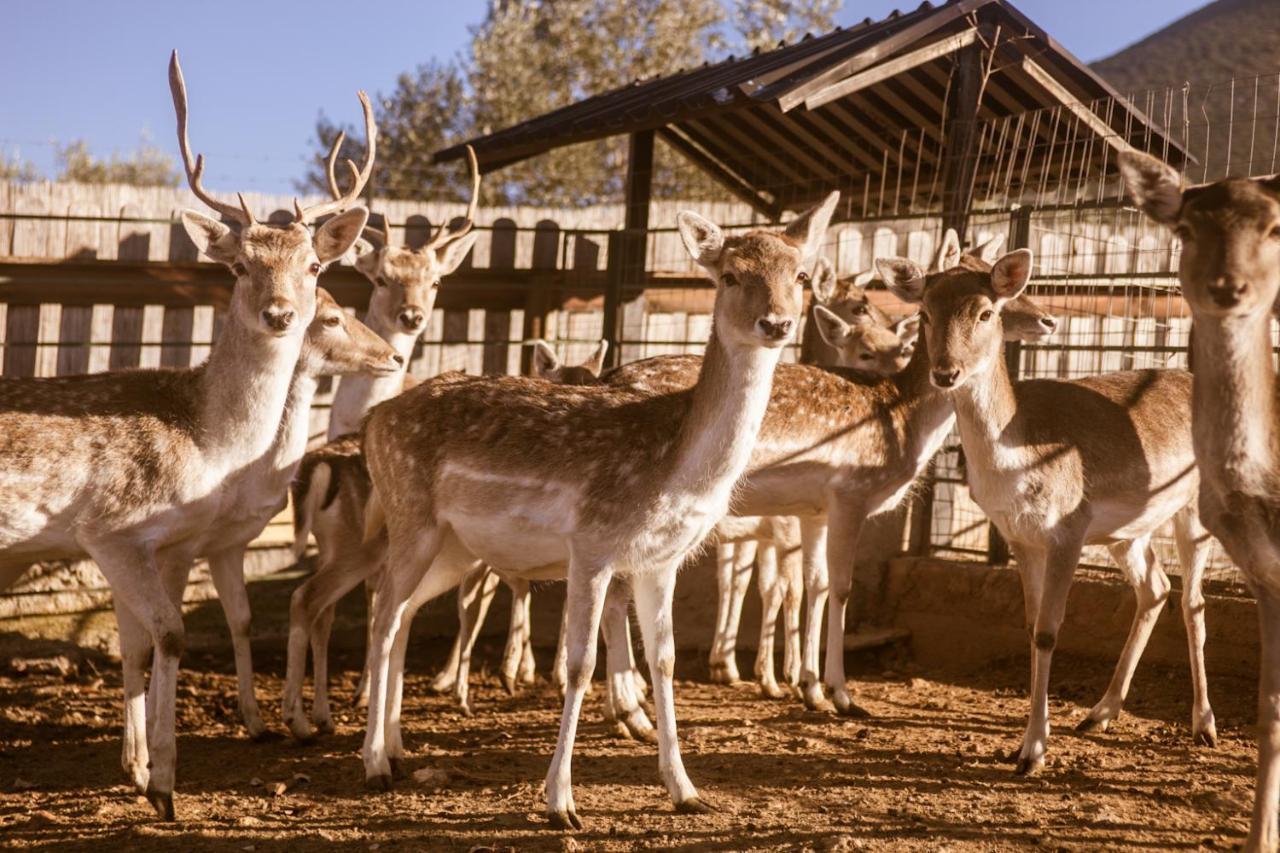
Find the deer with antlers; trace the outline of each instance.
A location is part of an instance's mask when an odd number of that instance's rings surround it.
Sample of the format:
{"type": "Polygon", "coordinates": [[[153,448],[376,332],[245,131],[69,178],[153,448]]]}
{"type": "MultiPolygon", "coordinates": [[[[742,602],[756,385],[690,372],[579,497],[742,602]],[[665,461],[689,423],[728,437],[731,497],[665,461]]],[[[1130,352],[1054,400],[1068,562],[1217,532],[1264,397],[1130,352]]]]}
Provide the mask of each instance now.
{"type": "Polygon", "coordinates": [[[201,536],[236,497],[240,478],[271,450],[277,438],[306,331],[316,312],[316,276],[350,248],[368,215],[350,199],[311,208],[296,207],[295,221],[280,226],[257,222],[242,197],[238,206],[218,201],[202,187],[203,157],[192,158],[186,131],[188,102],[176,50],[169,67],[181,152],[191,189],[203,202],[239,226],[238,231],[190,210],[182,213],[183,226],[203,254],[229,267],[236,279],[224,328],[204,365],[185,370],[143,370],[51,379],[4,379],[0,384],[0,482],[5,486],[0,507],[0,562],[9,572],[37,561],[92,557],[112,587],[124,661],[126,718],[123,764],[132,781],[164,819],[172,819],[176,752],[174,726],[176,677],[185,636],[174,575],[162,572],[161,550],[201,536]],[[144,699],[145,658],[152,657],[150,702],[144,699]],[[318,216],[346,209],[312,232],[307,226],[318,216]]]}
{"type": "Polygon", "coordinates": [[[660,773],[679,812],[706,811],[683,767],[677,742],[672,689],[674,662],[671,609],[676,569],[726,511],[733,488],[750,457],[782,349],[798,325],[802,286],[839,195],[834,192],[822,204],[800,216],[783,232],[757,231],[727,238],[715,224],[687,211],[678,216],[680,234],[689,253],[716,282],[713,329],[698,379],[688,391],[656,395],[610,386],[568,387],[511,377],[437,379],[373,409],[365,427],[364,448],[372,483],[364,537],[371,540],[385,527],[388,538],[388,570],[381,577],[374,616],[376,641],[370,655],[371,691],[364,757],[367,783],[376,788],[390,787],[393,760],[403,754],[399,722],[404,657],[410,621],[417,606],[457,585],[467,567],[446,557],[451,546],[530,579],[561,576],[567,562],[569,679],[559,740],[546,781],[547,813],[555,826],[581,828],[571,791],[570,762],[581,703],[595,660],[597,633],[614,578],[630,581],[648,656],[657,712],[660,773]]]}
{"type": "MultiPolygon", "coordinates": [[[[904,300],[921,304],[926,325],[922,340],[928,363],[928,382],[954,404],[972,495],[1010,544],[1022,579],[1032,663],[1031,712],[1017,760],[1017,773],[1033,773],[1043,766],[1049,731],[1048,702],[1049,670],[1074,571],[1085,543],[1106,543],[1136,593],[1137,604],[1128,639],[1106,694],[1077,728],[1103,728],[1118,714],[1139,659],[1171,587],[1149,544],[1159,525],[1173,521],[1190,599],[1198,597],[1208,541],[1196,513],[1197,473],[1190,426],[1191,376],[1180,370],[1123,371],[1069,381],[1044,379],[1010,381],[1004,357],[1001,311],[1006,302],[1022,294],[1031,276],[1031,252],[1021,249],[1004,255],[989,267],[960,267],[929,275],[906,258],[877,260],[884,281],[904,300]]],[[[1211,744],[1217,738],[1203,673],[1203,612],[1184,611],[1189,636],[1201,639],[1191,647],[1195,703],[1192,732],[1196,741],[1211,744]]]]}
{"type": "MultiPolygon", "coordinates": [[[[1223,544],[1257,599],[1261,641],[1261,666],[1258,703],[1259,753],[1254,808],[1245,851],[1275,851],[1280,844],[1277,803],[1280,798],[1280,522],[1280,441],[1277,429],[1277,378],[1274,363],[1271,316],[1280,293],[1280,176],[1254,179],[1234,178],[1203,186],[1184,187],[1179,172],[1154,157],[1132,151],[1121,154],[1120,166],[1127,188],[1141,210],[1154,221],[1172,229],[1182,244],[1178,277],[1195,324],[1191,347],[1194,363],[1190,401],[1192,445],[1200,473],[1199,504],[1204,524],[1223,544]]],[[[1184,607],[1202,612],[1205,603],[1196,590],[1196,598],[1184,593],[1184,607]]]]}

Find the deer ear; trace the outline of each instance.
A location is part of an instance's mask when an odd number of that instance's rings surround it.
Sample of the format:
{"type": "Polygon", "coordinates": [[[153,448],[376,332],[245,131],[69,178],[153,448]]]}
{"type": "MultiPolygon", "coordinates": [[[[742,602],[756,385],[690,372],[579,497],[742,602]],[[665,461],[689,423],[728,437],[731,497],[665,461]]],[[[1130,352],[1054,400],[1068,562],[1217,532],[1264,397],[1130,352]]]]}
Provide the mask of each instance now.
{"type": "Polygon", "coordinates": [[[532,366],[534,376],[545,378],[560,367],[560,361],[553,349],[543,340],[535,340],[531,343],[534,348],[532,366]]]}
{"type": "Polygon", "coordinates": [[[811,285],[814,298],[818,303],[827,303],[834,297],[837,283],[837,277],[833,265],[825,256],[820,256],[816,262],[814,268],[811,285]]]}
{"type": "Polygon", "coordinates": [[[360,205],[335,216],[328,220],[316,230],[313,240],[313,245],[317,256],[322,263],[328,263],[338,259],[347,253],[359,238],[367,222],[368,210],[360,205]]]}
{"type": "Polygon", "coordinates": [[[905,258],[876,258],[875,268],[887,287],[899,298],[906,302],[919,304],[922,300],[925,284],[925,272],[917,263],[905,258]]]}
{"type": "Polygon", "coordinates": [[[829,224],[840,196],[839,191],[833,191],[822,202],[801,214],[786,227],[784,234],[802,244],[802,266],[807,265],[811,259],[817,256],[821,248],[829,224]]]}
{"type": "Polygon", "coordinates": [[[829,346],[837,349],[841,348],[850,335],[851,327],[840,317],[822,305],[814,305],[813,318],[820,336],[829,346]]]}
{"type": "Polygon", "coordinates": [[[473,231],[457,239],[453,240],[437,251],[437,257],[441,266],[440,276],[452,274],[460,266],[470,252],[479,236],[478,232],[473,231]]]}
{"type": "Polygon", "coordinates": [[[183,210],[181,214],[182,223],[188,235],[199,251],[214,261],[229,265],[234,263],[239,251],[239,238],[228,226],[193,210],[183,210]]]}
{"type": "Polygon", "coordinates": [[[955,229],[947,228],[944,234],[942,242],[939,248],[934,266],[935,271],[947,271],[958,265],[961,257],[961,252],[959,236],[955,229]]]}
{"type": "Polygon", "coordinates": [[[1032,252],[1028,249],[1018,249],[1003,255],[991,268],[991,286],[997,297],[1004,302],[1013,299],[1020,295],[1029,282],[1032,268],[1032,252]]]}
{"type": "Polygon", "coordinates": [[[1119,165],[1125,185],[1138,208],[1156,222],[1171,226],[1176,224],[1182,201],[1182,182],[1179,173],[1163,161],[1150,155],[1133,150],[1119,153],[1119,165]]]}
{"type": "Polygon", "coordinates": [[[366,228],[362,237],[357,239],[350,250],[350,254],[354,256],[353,263],[357,270],[367,276],[372,277],[377,274],[379,265],[380,246],[367,239],[372,229],[366,228]]]}
{"type": "Polygon", "coordinates": [[[609,344],[607,339],[601,339],[597,348],[589,359],[581,365],[598,378],[602,371],[609,344]]]}
{"type": "Polygon", "coordinates": [[[893,323],[891,330],[905,345],[913,345],[919,336],[921,315],[917,312],[902,318],[893,323]]]}
{"type": "Polygon", "coordinates": [[[1000,255],[1006,239],[1006,235],[1002,233],[993,236],[984,242],[975,247],[972,253],[987,264],[992,264],[1000,255]]]}
{"type": "Polygon", "coordinates": [[[682,240],[690,256],[699,264],[705,267],[713,265],[719,261],[724,246],[724,236],[722,230],[715,224],[698,214],[691,211],[680,211],[677,215],[677,225],[682,240]]]}

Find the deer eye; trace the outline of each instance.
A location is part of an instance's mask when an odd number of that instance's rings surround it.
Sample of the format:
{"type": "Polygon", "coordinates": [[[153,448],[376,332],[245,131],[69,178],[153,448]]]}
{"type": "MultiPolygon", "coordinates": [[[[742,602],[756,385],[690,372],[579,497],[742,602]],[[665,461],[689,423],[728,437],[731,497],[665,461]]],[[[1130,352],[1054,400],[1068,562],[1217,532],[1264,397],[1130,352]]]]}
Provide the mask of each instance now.
{"type": "Polygon", "coordinates": [[[736,277],[730,273],[724,273],[721,278],[722,283],[727,287],[735,287],[739,283],[736,277]]]}
{"type": "Polygon", "coordinates": [[[386,287],[387,283],[385,279],[381,276],[376,276],[374,280],[376,287],[386,287]]]}
{"type": "Polygon", "coordinates": [[[803,286],[810,281],[810,277],[808,273],[804,271],[800,271],[797,276],[797,283],[803,286]]]}
{"type": "Polygon", "coordinates": [[[309,267],[309,271],[312,276],[318,276],[322,272],[323,268],[321,264],[317,262],[313,262],[309,267]]]}
{"type": "Polygon", "coordinates": [[[337,316],[331,316],[324,318],[324,325],[331,328],[338,327],[341,323],[341,319],[337,316]]]}
{"type": "Polygon", "coordinates": [[[1179,224],[1174,229],[1174,235],[1181,241],[1185,243],[1191,241],[1194,235],[1192,229],[1185,225],[1179,224]]]}
{"type": "Polygon", "coordinates": [[[870,361],[874,358],[872,354],[863,352],[860,356],[861,361],[870,361]]]}
{"type": "Polygon", "coordinates": [[[230,266],[232,271],[238,278],[247,275],[247,270],[243,263],[237,261],[230,266]]]}
{"type": "Polygon", "coordinates": [[[1270,238],[1280,240],[1280,223],[1271,228],[1269,235],[1270,238]]]}
{"type": "Polygon", "coordinates": [[[979,314],[979,320],[982,322],[987,322],[991,320],[995,313],[990,309],[986,309],[979,314]]]}
{"type": "Polygon", "coordinates": [[[868,306],[860,304],[853,307],[853,315],[867,315],[869,312],[868,306]]]}
{"type": "Polygon", "coordinates": [[[431,287],[432,291],[440,289],[441,284],[440,279],[437,279],[432,282],[431,287]]]}

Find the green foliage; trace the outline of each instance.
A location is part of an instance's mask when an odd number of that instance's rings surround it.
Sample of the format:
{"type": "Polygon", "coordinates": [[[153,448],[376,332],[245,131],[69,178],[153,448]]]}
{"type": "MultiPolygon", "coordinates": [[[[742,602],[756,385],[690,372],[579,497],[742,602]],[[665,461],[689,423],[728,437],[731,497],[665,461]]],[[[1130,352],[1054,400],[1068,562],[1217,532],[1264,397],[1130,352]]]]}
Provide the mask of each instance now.
{"type": "Polygon", "coordinates": [[[22,158],[19,152],[15,151],[12,156],[0,151],[0,182],[28,183],[40,180],[41,176],[38,170],[33,163],[22,158]]]}
{"type": "Polygon", "coordinates": [[[151,144],[144,138],[134,150],[124,155],[113,153],[108,161],[97,159],[90,151],[87,143],[81,140],[55,145],[55,158],[59,166],[58,180],[63,181],[96,184],[125,184],[137,186],[155,186],[176,187],[180,180],[180,174],[174,161],[165,151],[151,144]]]}
{"type": "MultiPolygon", "coordinates": [[[[760,45],[771,47],[781,39],[793,40],[805,31],[829,31],[841,0],[732,0],[627,0],[492,0],[485,21],[473,30],[470,56],[465,62],[422,66],[412,75],[401,75],[394,93],[377,98],[380,139],[376,185],[378,193],[399,197],[462,197],[466,170],[431,165],[431,152],[474,136],[489,133],[635,81],[714,61],[733,51],[741,55],[760,45]]],[[[508,166],[486,177],[483,194],[486,203],[584,205],[621,200],[627,167],[627,139],[616,137],[560,149],[508,166]]],[[[723,188],[660,142],[655,151],[653,191],[656,197],[726,198],[723,188]]],[[[323,158],[339,128],[322,116],[316,126],[320,152],[298,189],[326,191],[323,158]]],[[[360,153],[348,128],[349,157],[360,153]]]]}

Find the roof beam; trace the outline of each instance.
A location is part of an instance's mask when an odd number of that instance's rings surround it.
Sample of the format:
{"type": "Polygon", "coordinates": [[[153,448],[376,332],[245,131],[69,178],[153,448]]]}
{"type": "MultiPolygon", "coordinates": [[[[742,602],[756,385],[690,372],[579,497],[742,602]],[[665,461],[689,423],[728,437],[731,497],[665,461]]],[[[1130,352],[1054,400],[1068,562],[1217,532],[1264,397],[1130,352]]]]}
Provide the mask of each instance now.
{"type": "Polygon", "coordinates": [[[1102,139],[1118,151],[1126,150],[1129,146],[1126,141],[1120,139],[1119,134],[1103,121],[1064,86],[1060,83],[1041,65],[1029,57],[1024,57],[1021,64],[1022,70],[1037,84],[1050,94],[1102,139]]]}
{"type": "Polygon", "coordinates": [[[691,139],[687,138],[677,126],[668,126],[658,130],[658,136],[667,144],[722,185],[732,194],[775,223],[780,219],[781,212],[776,204],[766,201],[747,181],[736,174],[691,139]]]}
{"type": "Polygon", "coordinates": [[[806,96],[803,102],[806,109],[811,110],[884,81],[899,74],[960,50],[976,41],[977,31],[974,27],[963,31],[846,78],[806,96]]]}

